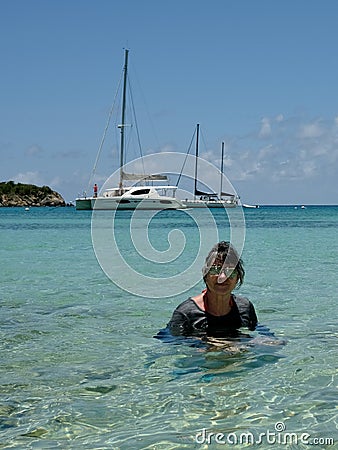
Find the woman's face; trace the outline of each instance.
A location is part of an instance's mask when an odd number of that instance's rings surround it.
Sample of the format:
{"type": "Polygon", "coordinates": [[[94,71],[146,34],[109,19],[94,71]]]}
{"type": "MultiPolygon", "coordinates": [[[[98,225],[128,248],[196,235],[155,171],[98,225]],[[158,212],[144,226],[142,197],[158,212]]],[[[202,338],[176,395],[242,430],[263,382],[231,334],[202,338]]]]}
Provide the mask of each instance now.
{"type": "Polygon", "coordinates": [[[209,290],[214,293],[218,295],[227,295],[231,293],[235,288],[237,284],[238,280],[238,273],[235,267],[231,266],[222,267],[222,265],[214,265],[210,267],[210,268],[208,273],[205,278],[206,284],[209,290]]]}

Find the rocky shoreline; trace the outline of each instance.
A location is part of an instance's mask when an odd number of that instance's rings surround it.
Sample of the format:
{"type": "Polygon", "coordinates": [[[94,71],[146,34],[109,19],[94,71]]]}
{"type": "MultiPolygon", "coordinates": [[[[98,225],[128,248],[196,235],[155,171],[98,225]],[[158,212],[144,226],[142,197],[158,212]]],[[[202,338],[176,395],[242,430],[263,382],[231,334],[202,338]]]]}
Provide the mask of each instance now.
{"type": "Polygon", "coordinates": [[[56,207],[72,206],[71,204],[67,204],[61,195],[47,186],[43,186],[41,187],[29,184],[15,183],[10,181],[8,182],[0,182],[0,207],[41,207],[45,206],[56,207]]]}

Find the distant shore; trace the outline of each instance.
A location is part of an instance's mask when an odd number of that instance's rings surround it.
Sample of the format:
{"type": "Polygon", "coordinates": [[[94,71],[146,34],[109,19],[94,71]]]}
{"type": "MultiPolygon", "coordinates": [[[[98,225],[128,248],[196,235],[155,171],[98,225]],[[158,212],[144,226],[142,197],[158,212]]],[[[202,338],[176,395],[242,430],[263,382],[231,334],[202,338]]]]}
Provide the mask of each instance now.
{"type": "Polygon", "coordinates": [[[16,183],[12,181],[0,182],[0,207],[39,207],[48,206],[56,207],[74,206],[70,204],[67,204],[61,195],[47,186],[42,186],[42,187],[30,184],[16,183]]]}

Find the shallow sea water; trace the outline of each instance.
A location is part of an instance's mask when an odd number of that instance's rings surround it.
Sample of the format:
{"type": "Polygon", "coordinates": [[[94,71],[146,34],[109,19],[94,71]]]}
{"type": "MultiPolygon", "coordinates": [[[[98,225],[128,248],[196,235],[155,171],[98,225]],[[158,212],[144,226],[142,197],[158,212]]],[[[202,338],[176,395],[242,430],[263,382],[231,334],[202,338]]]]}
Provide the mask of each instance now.
{"type": "MultiPolygon", "coordinates": [[[[1,265],[0,304],[1,362],[0,385],[0,448],[33,449],[152,449],[277,448],[281,449],[306,448],[336,448],[337,442],[337,242],[338,207],[309,207],[302,209],[289,206],[245,210],[246,236],[243,254],[247,277],[239,292],[254,303],[260,322],[274,332],[276,338],[268,339],[254,331],[252,341],[203,343],[190,340],[167,342],[152,337],[165,326],[177,304],[204,288],[201,281],[193,288],[173,297],[145,298],[133,295],[117,287],[103,272],[95,256],[91,238],[91,213],[67,208],[0,209],[0,247],[1,265]]],[[[166,247],[168,230],[178,227],[187,235],[186,249],[194,252],[198,229],[181,211],[160,213],[149,231],[151,242],[161,250],[166,247]]],[[[131,214],[123,211],[116,222],[120,245],[131,246],[128,225],[131,214]]],[[[227,219],[215,212],[222,238],[228,238],[227,219]]],[[[169,267],[177,274],[189,260],[189,251],[169,267]]],[[[199,227],[209,227],[200,211],[199,227]]],[[[148,274],[153,270],[144,263],[148,274]]]]}

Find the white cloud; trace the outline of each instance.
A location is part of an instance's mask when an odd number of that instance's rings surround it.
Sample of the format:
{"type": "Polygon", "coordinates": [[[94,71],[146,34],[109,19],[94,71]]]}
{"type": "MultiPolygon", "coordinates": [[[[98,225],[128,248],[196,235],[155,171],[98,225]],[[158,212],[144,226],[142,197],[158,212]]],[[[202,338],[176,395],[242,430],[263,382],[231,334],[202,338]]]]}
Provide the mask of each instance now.
{"type": "Polygon", "coordinates": [[[305,177],[310,177],[316,173],[316,169],[317,169],[316,165],[314,161],[307,161],[303,166],[303,173],[305,177]]]}
{"type": "Polygon", "coordinates": [[[61,178],[58,176],[54,177],[49,183],[47,183],[48,186],[61,187],[63,183],[61,178]]]}
{"type": "MultiPolygon", "coordinates": [[[[228,136],[226,142],[226,150],[224,158],[224,173],[236,189],[252,192],[263,198],[279,194],[279,188],[285,193],[280,193],[281,198],[286,195],[285,186],[291,190],[300,188],[305,192],[311,192],[314,186],[320,185],[327,180],[334,180],[338,169],[338,116],[325,120],[321,118],[308,119],[305,121],[298,117],[288,117],[281,114],[269,117],[265,117],[261,120],[260,129],[247,132],[240,136],[228,136]]],[[[12,178],[14,181],[54,187],[58,190],[70,189],[71,184],[76,178],[76,189],[80,186],[87,187],[88,179],[81,181],[84,175],[81,170],[76,176],[61,174],[50,180],[48,175],[35,165],[32,171],[25,171],[25,167],[18,169],[17,175],[12,178]]],[[[221,146],[216,143],[213,151],[200,149],[200,157],[212,163],[218,168],[220,163],[221,146]]],[[[158,172],[158,167],[149,160],[147,169],[153,173],[158,172]]],[[[103,173],[101,178],[96,173],[95,180],[102,185],[105,180],[103,173]]],[[[209,178],[199,168],[199,178],[209,178]]],[[[34,150],[32,146],[30,156],[34,156],[34,150]]],[[[163,148],[162,151],[174,150],[171,148],[163,148]]],[[[169,183],[177,181],[173,176],[169,183]]],[[[139,171],[143,172],[143,168],[140,163],[139,171]]],[[[210,185],[219,181],[211,180],[210,185]]],[[[41,154],[37,146],[36,154],[41,154]]],[[[180,173],[181,167],[176,168],[180,173]]],[[[190,154],[195,153],[193,148],[190,154]]]]}
{"type": "Polygon", "coordinates": [[[227,154],[224,158],[223,163],[223,167],[225,168],[229,168],[233,166],[234,164],[234,162],[227,154]]]}
{"type": "Polygon", "coordinates": [[[317,184],[319,179],[324,179],[338,172],[338,137],[337,132],[338,116],[331,120],[316,119],[312,121],[303,122],[298,118],[286,118],[280,114],[273,118],[265,117],[262,121],[262,125],[259,135],[251,133],[237,139],[232,139],[227,154],[228,160],[232,162],[231,169],[226,172],[232,182],[254,180],[258,183],[277,183],[290,181],[292,183],[304,181],[311,189],[312,183],[317,184]],[[265,145],[261,146],[261,139],[263,135],[265,145]]]}
{"type": "Polygon", "coordinates": [[[314,122],[316,123],[306,124],[301,126],[299,134],[301,138],[307,138],[305,139],[315,138],[319,137],[323,135],[324,131],[321,125],[318,122],[314,122]]]}
{"type": "Polygon", "coordinates": [[[21,172],[17,174],[11,178],[16,183],[31,184],[39,186],[48,186],[52,188],[50,189],[54,189],[57,187],[61,187],[63,183],[62,177],[56,176],[52,180],[47,180],[40,172],[36,171],[28,171],[26,172],[21,172]]]}
{"type": "Polygon", "coordinates": [[[276,151],[275,147],[271,144],[268,145],[259,150],[258,157],[259,160],[263,160],[269,157],[272,157],[276,152],[276,151]]]}
{"type": "Polygon", "coordinates": [[[265,138],[271,135],[271,126],[270,119],[269,119],[265,117],[261,120],[261,128],[259,132],[259,137],[261,138],[265,138]]]}
{"type": "Polygon", "coordinates": [[[44,183],[41,176],[38,172],[33,172],[29,171],[24,173],[19,173],[13,177],[13,181],[17,183],[32,184],[40,185],[44,184],[44,183]]]}
{"type": "Polygon", "coordinates": [[[25,154],[28,156],[39,156],[43,155],[44,151],[39,145],[35,144],[26,149],[25,154]]]}

